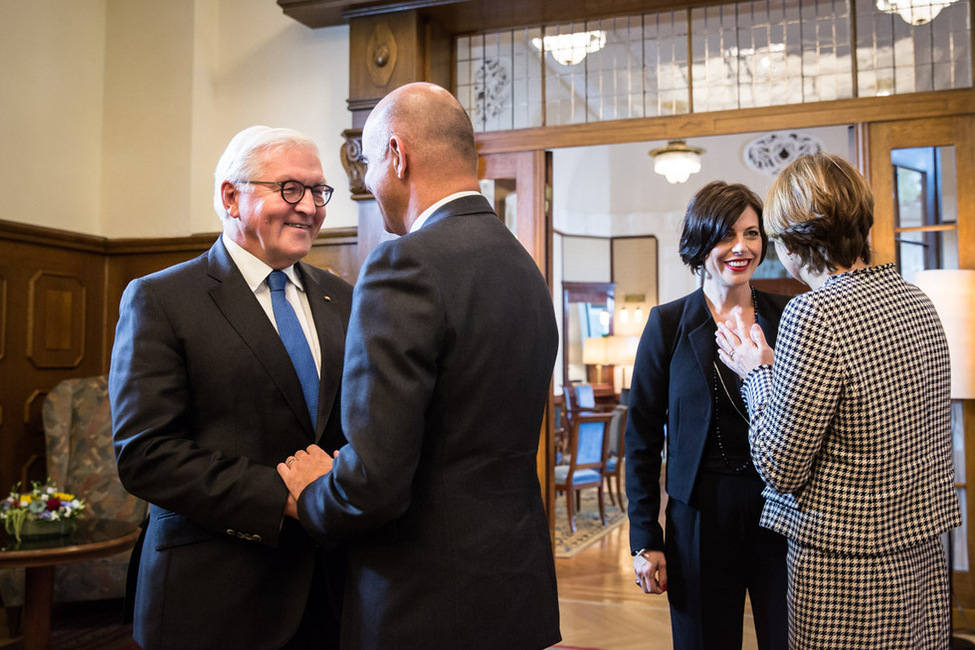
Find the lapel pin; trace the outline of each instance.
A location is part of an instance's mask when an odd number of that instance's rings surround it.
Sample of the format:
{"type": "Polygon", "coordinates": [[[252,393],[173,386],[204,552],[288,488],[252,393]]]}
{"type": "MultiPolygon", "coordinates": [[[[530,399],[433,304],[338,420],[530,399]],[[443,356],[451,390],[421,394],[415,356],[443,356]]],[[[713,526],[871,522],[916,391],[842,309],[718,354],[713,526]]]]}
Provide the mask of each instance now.
{"type": "Polygon", "coordinates": [[[331,302],[331,297],[327,295],[323,297],[326,302],[331,302]]]}

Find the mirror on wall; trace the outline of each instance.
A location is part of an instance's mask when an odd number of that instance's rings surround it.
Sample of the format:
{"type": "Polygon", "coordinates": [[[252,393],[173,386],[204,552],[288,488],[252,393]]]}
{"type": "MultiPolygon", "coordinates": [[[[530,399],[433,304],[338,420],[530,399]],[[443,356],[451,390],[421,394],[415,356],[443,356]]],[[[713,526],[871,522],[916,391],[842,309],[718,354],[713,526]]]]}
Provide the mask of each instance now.
{"type": "Polygon", "coordinates": [[[578,382],[600,384],[608,382],[610,369],[606,369],[600,354],[600,347],[594,339],[602,339],[613,334],[613,317],[615,310],[615,284],[611,282],[563,282],[563,371],[564,383],[578,382]]]}

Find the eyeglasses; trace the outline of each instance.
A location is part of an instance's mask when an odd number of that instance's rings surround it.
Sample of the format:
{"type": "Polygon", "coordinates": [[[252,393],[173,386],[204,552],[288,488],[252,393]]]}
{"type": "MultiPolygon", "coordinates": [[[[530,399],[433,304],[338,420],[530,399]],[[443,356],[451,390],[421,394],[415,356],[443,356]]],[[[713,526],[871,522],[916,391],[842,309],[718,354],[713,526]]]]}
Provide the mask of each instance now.
{"type": "Polygon", "coordinates": [[[247,184],[258,185],[278,186],[282,197],[285,202],[294,205],[298,204],[303,199],[306,190],[311,190],[312,198],[313,202],[316,207],[323,207],[328,203],[334,190],[331,186],[324,184],[309,186],[294,180],[271,182],[273,181],[255,181],[243,180],[238,182],[247,184]]]}

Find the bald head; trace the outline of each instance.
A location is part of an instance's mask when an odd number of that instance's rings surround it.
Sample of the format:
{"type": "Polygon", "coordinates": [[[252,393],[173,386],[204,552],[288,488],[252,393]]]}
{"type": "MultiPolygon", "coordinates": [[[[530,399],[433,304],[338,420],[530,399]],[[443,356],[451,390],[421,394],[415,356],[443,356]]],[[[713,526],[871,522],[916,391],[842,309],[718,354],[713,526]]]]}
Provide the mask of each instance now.
{"type": "Polygon", "coordinates": [[[416,163],[438,174],[455,173],[477,177],[477,157],[473,127],[465,110],[453,95],[442,87],[428,83],[412,83],[396,89],[383,98],[373,110],[366,123],[374,122],[373,126],[384,132],[384,141],[392,134],[399,135],[408,146],[416,163]]]}
{"type": "Polygon", "coordinates": [[[447,90],[430,83],[412,83],[394,90],[379,102],[366,120],[362,133],[363,154],[367,163],[365,183],[379,204],[387,231],[403,235],[425,209],[446,197],[458,192],[480,190],[477,174],[478,161],[472,124],[462,106],[447,90]]]}

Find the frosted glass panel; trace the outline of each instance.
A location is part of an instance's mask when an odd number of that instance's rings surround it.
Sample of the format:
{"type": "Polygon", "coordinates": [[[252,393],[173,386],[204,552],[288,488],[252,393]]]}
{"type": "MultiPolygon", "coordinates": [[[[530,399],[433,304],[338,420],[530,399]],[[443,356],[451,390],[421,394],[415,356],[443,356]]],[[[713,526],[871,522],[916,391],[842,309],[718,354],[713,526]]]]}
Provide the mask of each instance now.
{"type": "Polygon", "coordinates": [[[876,9],[875,0],[856,0],[857,22],[857,84],[859,96],[877,96],[972,87],[972,77],[970,6],[969,0],[958,0],[943,8],[933,20],[921,25],[908,24],[899,14],[884,13],[876,9]]]}
{"type": "Polygon", "coordinates": [[[970,0],[956,0],[925,25],[911,25],[898,15],[877,10],[876,0],[758,0],[490,33],[456,38],[456,92],[479,132],[836,100],[847,98],[972,87],[970,0]],[[850,1],[854,2],[857,43],[851,41],[855,29],[850,1]]]}

